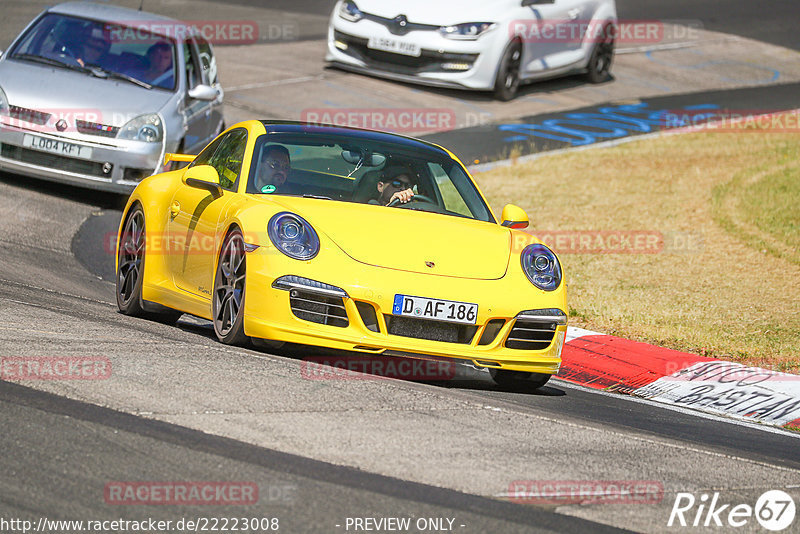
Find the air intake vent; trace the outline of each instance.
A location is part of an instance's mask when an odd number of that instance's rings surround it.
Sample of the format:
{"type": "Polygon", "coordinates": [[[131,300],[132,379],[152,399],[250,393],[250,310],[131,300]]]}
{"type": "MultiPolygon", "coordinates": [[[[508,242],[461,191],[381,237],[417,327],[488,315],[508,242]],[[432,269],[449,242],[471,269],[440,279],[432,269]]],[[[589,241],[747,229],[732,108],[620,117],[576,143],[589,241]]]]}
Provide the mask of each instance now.
{"type": "Polygon", "coordinates": [[[477,331],[477,327],[472,325],[465,325],[436,321],[397,316],[385,315],[389,334],[426,340],[465,344],[469,344],[477,331]]]}
{"type": "Polygon", "coordinates": [[[9,105],[9,115],[17,119],[39,125],[43,125],[47,123],[52,114],[18,106],[9,105]]]}
{"type": "Polygon", "coordinates": [[[327,296],[312,292],[295,289],[290,290],[290,306],[293,313],[298,318],[315,323],[339,327],[347,327],[349,322],[343,299],[339,297],[327,296]]]}
{"type": "Polygon", "coordinates": [[[115,138],[120,128],[87,121],[80,120],[76,120],[76,128],[80,133],[94,135],[111,138],[115,138]]]}
{"type": "Polygon", "coordinates": [[[515,322],[505,342],[505,346],[510,349],[533,350],[542,350],[547,348],[552,342],[557,326],[557,320],[548,321],[532,320],[518,317],[515,322]]]}

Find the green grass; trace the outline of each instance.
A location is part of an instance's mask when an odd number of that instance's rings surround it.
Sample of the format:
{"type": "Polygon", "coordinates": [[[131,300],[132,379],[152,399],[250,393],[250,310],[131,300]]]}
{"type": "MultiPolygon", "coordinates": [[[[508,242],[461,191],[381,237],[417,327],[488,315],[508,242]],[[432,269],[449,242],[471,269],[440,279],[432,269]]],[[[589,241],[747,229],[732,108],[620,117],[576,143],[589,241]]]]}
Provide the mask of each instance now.
{"type": "Polygon", "coordinates": [[[659,231],[671,245],[658,254],[560,254],[568,286],[570,324],[681,350],[789,372],[800,372],[800,141],[797,134],[737,133],[695,133],[637,141],[615,147],[553,155],[479,174],[475,177],[497,214],[505,203],[514,203],[529,212],[532,234],[559,231],[659,231]],[[695,240],[690,247],[677,246],[688,238],[695,240]]]}

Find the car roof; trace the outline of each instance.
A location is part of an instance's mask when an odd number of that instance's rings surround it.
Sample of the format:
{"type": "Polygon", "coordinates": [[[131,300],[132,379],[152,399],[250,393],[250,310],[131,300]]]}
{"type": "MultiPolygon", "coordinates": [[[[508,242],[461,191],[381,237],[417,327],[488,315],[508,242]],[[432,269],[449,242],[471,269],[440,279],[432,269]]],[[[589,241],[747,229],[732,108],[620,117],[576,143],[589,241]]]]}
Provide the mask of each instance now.
{"type": "Polygon", "coordinates": [[[147,21],[169,21],[172,27],[177,26],[186,26],[181,22],[172,18],[148,12],[131,9],[113,5],[90,2],[67,2],[48,8],[46,12],[66,15],[70,15],[116,23],[125,24],[147,21]]]}
{"type": "Polygon", "coordinates": [[[410,149],[434,151],[444,156],[451,157],[448,151],[438,145],[414,138],[392,133],[342,126],[291,121],[269,120],[261,120],[267,133],[304,133],[339,135],[368,140],[379,141],[398,144],[410,149]]]}

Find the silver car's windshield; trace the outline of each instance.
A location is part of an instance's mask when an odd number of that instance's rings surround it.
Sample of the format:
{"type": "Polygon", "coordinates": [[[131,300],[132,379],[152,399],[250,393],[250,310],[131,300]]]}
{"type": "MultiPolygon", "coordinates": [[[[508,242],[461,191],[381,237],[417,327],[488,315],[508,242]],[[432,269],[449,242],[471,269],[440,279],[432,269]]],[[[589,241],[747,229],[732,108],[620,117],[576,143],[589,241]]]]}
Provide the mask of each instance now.
{"type": "Polygon", "coordinates": [[[132,28],[121,25],[50,13],[40,18],[28,31],[11,52],[10,58],[38,62],[83,71],[89,74],[131,82],[149,88],[175,90],[176,47],[173,40],[148,32],[141,28],[132,28]]]}
{"type": "MultiPolygon", "coordinates": [[[[317,134],[313,131],[299,135],[283,134],[262,135],[256,142],[247,189],[249,193],[264,195],[284,195],[309,197],[330,200],[400,207],[486,221],[493,221],[488,208],[468,175],[457,161],[439,151],[407,147],[402,144],[342,135],[317,134]],[[395,194],[402,191],[412,191],[400,201],[392,201],[395,194]]],[[[194,164],[203,164],[206,158],[201,152],[194,164]]]]}

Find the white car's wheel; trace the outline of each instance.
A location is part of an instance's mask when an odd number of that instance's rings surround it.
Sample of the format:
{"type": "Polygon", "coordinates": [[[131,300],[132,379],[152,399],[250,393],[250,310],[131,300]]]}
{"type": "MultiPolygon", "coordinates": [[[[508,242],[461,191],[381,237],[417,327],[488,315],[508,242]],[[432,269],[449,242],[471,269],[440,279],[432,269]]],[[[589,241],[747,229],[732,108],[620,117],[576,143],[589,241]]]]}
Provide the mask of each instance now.
{"type": "Polygon", "coordinates": [[[613,26],[609,24],[604,27],[601,40],[596,43],[587,67],[587,78],[592,83],[601,83],[610,79],[610,72],[612,64],[615,45],[613,26]]]}
{"type": "Polygon", "coordinates": [[[506,48],[501,59],[496,78],[494,90],[494,95],[498,100],[505,101],[511,101],[516,95],[520,85],[520,74],[522,55],[522,42],[518,39],[513,39],[506,48]]]}

